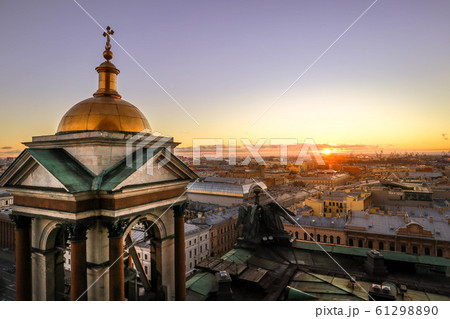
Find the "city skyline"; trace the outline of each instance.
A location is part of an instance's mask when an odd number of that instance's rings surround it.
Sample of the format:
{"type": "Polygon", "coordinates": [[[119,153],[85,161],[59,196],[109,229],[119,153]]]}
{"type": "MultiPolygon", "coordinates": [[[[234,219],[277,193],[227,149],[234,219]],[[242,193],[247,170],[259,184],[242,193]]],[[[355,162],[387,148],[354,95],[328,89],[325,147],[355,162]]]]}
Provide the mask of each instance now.
{"type": "MultiPolygon", "coordinates": [[[[297,138],[301,144],[307,137],[335,152],[352,150],[372,152],[382,149],[386,152],[412,150],[438,153],[449,149],[447,118],[450,114],[448,106],[450,71],[448,38],[444,32],[450,25],[445,13],[450,9],[450,4],[443,1],[428,3],[415,1],[377,2],[308,70],[310,66],[374,1],[322,2],[318,4],[311,1],[273,3],[266,1],[230,2],[224,3],[203,1],[166,3],[132,1],[125,4],[113,1],[91,3],[78,1],[104,27],[110,24],[116,31],[115,38],[182,106],[190,115],[186,114],[116,43],[112,43],[115,64],[121,72],[118,78],[118,90],[124,99],[136,105],[148,119],[153,130],[175,138],[184,147],[190,147],[195,138],[251,139],[254,143],[261,138],[297,138]],[[270,106],[305,70],[309,71],[274,104],[270,106]]],[[[21,142],[30,141],[32,136],[55,134],[60,119],[69,108],[80,100],[90,97],[97,87],[96,67],[101,61],[104,42],[100,37],[100,29],[74,1],[29,3],[18,1],[2,5],[0,27],[5,50],[0,51],[0,59],[5,62],[0,80],[2,88],[3,131],[0,142],[0,156],[16,156],[24,147],[21,142]]]]}

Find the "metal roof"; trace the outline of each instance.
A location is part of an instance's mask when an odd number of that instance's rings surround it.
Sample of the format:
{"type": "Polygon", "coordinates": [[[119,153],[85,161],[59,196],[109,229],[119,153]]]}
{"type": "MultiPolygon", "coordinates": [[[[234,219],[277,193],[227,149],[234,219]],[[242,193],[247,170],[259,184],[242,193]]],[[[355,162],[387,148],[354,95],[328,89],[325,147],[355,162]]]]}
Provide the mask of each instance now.
{"type": "Polygon", "coordinates": [[[67,152],[63,149],[29,149],[27,150],[34,159],[38,162],[65,186],[70,193],[82,192],[90,190],[92,181],[94,174],[67,152]]]}
{"type": "Polygon", "coordinates": [[[375,214],[370,214],[363,211],[353,211],[351,219],[346,224],[346,226],[363,228],[365,232],[370,233],[396,235],[398,229],[405,226],[410,223],[416,223],[424,227],[424,229],[431,231],[434,235],[434,239],[448,241],[450,241],[450,226],[445,216],[450,214],[449,212],[440,213],[439,210],[432,208],[427,208],[409,207],[403,206],[401,211],[403,214],[408,213],[408,222],[406,222],[404,216],[383,214],[385,215],[375,214]],[[430,217],[432,217],[432,221],[430,221],[430,217]]]}

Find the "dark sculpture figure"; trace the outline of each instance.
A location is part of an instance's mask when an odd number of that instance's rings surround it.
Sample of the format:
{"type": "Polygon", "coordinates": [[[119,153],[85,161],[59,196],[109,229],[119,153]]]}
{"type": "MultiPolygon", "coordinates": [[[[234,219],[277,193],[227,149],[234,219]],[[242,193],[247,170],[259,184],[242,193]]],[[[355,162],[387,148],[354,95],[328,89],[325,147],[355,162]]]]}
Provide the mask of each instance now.
{"type": "Polygon", "coordinates": [[[274,242],[281,243],[290,243],[291,239],[289,233],[285,231],[283,226],[282,217],[292,224],[296,224],[295,220],[290,216],[294,214],[283,208],[276,203],[272,202],[265,205],[259,205],[259,191],[255,191],[255,205],[241,206],[239,209],[239,214],[236,228],[242,225],[242,230],[241,243],[251,244],[268,243],[274,242]]]}

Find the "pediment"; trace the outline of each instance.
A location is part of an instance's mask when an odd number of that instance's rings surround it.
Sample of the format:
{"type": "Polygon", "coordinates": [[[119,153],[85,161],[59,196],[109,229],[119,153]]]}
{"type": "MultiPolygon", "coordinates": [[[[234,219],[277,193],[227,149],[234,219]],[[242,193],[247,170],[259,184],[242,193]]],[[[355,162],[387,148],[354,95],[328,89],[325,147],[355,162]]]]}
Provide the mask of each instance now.
{"type": "Polygon", "coordinates": [[[162,182],[167,181],[183,180],[184,178],[169,169],[163,165],[160,168],[160,164],[153,158],[143,165],[127,178],[116,187],[112,190],[122,189],[121,188],[129,186],[147,184],[162,182]]]}
{"type": "Polygon", "coordinates": [[[433,233],[430,231],[424,228],[424,226],[416,222],[411,222],[402,227],[396,230],[397,234],[404,235],[414,236],[427,237],[434,237],[433,233]]]}
{"type": "Polygon", "coordinates": [[[196,179],[197,175],[184,164],[174,155],[166,149],[162,148],[149,148],[137,150],[113,166],[102,172],[96,179],[93,185],[93,189],[112,191],[116,191],[126,187],[145,185],[169,181],[183,181],[196,179]]]}
{"type": "Polygon", "coordinates": [[[16,184],[18,186],[36,187],[49,188],[62,188],[67,190],[63,184],[45,169],[45,168],[38,164],[36,164],[33,169],[29,171],[23,179],[16,184]]]}
{"type": "Polygon", "coordinates": [[[0,187],[23,188],[33,188],[58,189],[73,193],[90,190],[93,178],[93,174],[63,149],[25,149],[0,177],[0,187]]]}

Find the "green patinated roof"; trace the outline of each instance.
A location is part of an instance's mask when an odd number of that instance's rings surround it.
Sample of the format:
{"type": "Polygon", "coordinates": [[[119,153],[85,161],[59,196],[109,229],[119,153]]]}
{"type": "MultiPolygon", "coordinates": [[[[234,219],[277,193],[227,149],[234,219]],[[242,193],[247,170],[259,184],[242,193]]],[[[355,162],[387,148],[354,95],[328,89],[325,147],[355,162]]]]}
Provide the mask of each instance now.
{"type": "Polygon", "coordinates": [[[292,287],[288,287],[288,292],[287,299],[290,300],[296,301],[305,300],[317,300],[318,298],[314,296],[292,287]]]}
{"type": "Polygon", "coordinates": [[[250,251],[243,249],[233,249],[221,257],[223,259],[231,262],[246,263],[248,259],[253,255],[250,251]]]}
{"type": "Polygon", "coordinates": [[[160,147],[161,148],[148,148],[135,151],[134,153],[120,161],[110,168],[101,173],[94,181],[92,185],[93,189],[106,190],[112,190],[116,187],[127,178],[145,164],[159,152],[164,149],[160,147]]]}
{"type": "MultiPolygon", "coordinates": [[[[110,191],[114,189],[131,175],[144,165],[164,148],[161,147],[157,148],[148,148],[136,150],[133,154],[123,159],[110,168],[104,171],[96,177],[92,172],[76,159],[63,149],[26,149],[23,153],[29,152],[30,155],[57,179],[61,182],[70,193],[74,193],[92,190],[101,190],[110,191]]],[[[173,155],[170,159],[178,163],[183,163],[173,155]]]]}
{"type": "Polygon", "coordinates": [[[72,157],[69,153],[62,149],[28,149],[30,155],[66,187],[69,192],[74,193],[90,190],[92,181],[94,174],[83,165],[72,157]]]}
{"type": "MultiPolygon", "coordinates": [[[[423,264],[446,267],[450,267],[450,260],[446,258],[442,257],[429,256],[408,254],[406,253],[391,251],[380,251],[386,260],[423,264]]],[[[327,245],[321,243],[320,245],[329,253],[350,255],[353,256],[365,257],[367,253],[370,249],[366,248],[353,247],[341,246],[327,245]]],[[[294,248],[316,251],[324,251],[316,243],[310,242],[304,242],[298,241],[293,243],[294,248]]]]}
{"type": "Polygon", "coordinates": [[[194,292],[203,296],[204,296],[205,299],[213,287],[215,283],[216,279],[214,274],[207,272],[209,273],[201,273],[197,274],[186,282],[186,289],[194,292]]]}

